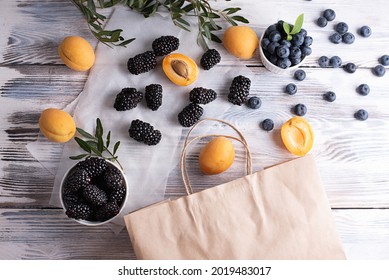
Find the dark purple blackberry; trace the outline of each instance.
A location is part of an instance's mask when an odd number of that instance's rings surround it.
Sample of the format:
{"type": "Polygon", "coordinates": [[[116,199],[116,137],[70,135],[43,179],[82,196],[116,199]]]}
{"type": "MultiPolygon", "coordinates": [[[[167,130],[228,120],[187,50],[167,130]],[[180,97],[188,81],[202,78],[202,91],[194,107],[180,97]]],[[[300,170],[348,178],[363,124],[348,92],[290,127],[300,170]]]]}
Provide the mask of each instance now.
{"type": "Polygon", "coordinates": [[[129,129],[129,136],[135,140],[139,142],[142,142],[150,146],[151,145],[157,145],[160,141],[162,136],[160,131],[159,130],[155,130],[153,126],[146,122],[144,122],[138,119],[134,120],[133,120],[129,129]]]}
{"type": "Polygon", "coordinates": [[[109,194],[110,200],[114,199],[115,200],[116,200],[119,206],[123,203],[126,193],[126,188],[124,186],[120,185],[120,186],[115,187],[111,190],[109,194]]]}
{"type": "Polygon", "coordinates": [[[156,58],[155,54],[151,51],[147,51],[145,52],[137,55],[129,59],[127,63],[127,67],[130,73],[133,74],[137,75],[139,74],[148,72],[156,67],[157,61],[156,63],[156,58]]]}
{"type": "Polygon", "coordinates": [[[82,161],[77,163],[76,168],[85,170],[90,177],[96,177],[102,174],[106,170],[107,166],[106,160],[102,158],[98,157],[90,157],[82,161]]]}
{"type": "Polygon", "coordinates": [[[251,84],[251,80],[248,78],[241,75],[235,77],[232,82],[229,91],[228,97],[228,101],[235,105],[240,105],[246,102],[248,96],[251,84]]]}
{"type": "Polygon", "coordinates": [[[178,120],[180,124],[184,127],[189,127],[195,124],[201,117],[203,113],[203,109],[200,105],[193,103],[191,103],[185,107],[178,115],[178,120]]]}
{"type": "Polygon", "coordinates": [[[171,36],[161,36],[153,41],[152,44],[152,48],[156,56],[162,56],[167,55],[174,51],[178,49],[179,45],[179,40],[177,37],[171,36]]]}
{"type": "Polygon", "coordinates": [[[143,93],[138,91],[134,88],[123,88],[120,93],[117,94],[113,107],[118,111],[124,111],[132,109],[136,107],[143,98],[143,93]]]}
{"type": "Polygon", "coordinates": [[[74,194],[70,193],[72,194],[63,194],[63,197],[62,197],[64,204],[66,208],[70,206],[71,205],[76,204],[80,204],[85,203],[85,199],[77,193],[78,194],[74,194]]]}
{"type": "Polygon", "coordinates": [[[198,104],[204,104],[204,105],[211,102],[215,100],[217,96],[217,94],[214,90],[201,87],[197,87],[193,89],[192,89],[189,94],[189,101],[198,104]]]}
{"type": "Polygon", "coordinates": [[[158,109],[162,104],[162,92],[163,90],[161,85],[159,84],[151,84],[145,87],[145,96],[147,107],[154,111],[158,110],[158,109]]]}
{"type": "Polygon", "coordinates": [[[109,190],[113,190],[115,188],[124,186],[123,185],[123,181],[124,181],[121,173],[118,169],[111,166],[109,166],[105,172],[104,175],[104,181],[105,189],[109,190]]]}
{"type": "Polygon", "coordinates": [[[105,204],[96,211],[94,216],[96,221],[105,221],[115,216],[120,212],[120,208],[115,200],[110,200],[109,202],[105,204]]]}
{"type": "Polygon", "coordinates": [[[86,204],[72,204],[68,206],[65,213],[70,218],[72,218],[80,220],[85,220],[89,218],[92,212],[92,211],[91,207],[86,204]]]}
{"type": "Polygon", "coordinates": [[[89,185],[91,180],[90,177],[86,171],[81,169],[77,169],[69,175],[64,186],[64,193],[75,193],[81,189],[82,189],[89,185]]]}
{"type": "Polygon", "coordinates": [[[200,64],[204,70],[209,70],[221,61],[221,57],[219,52],[215,49],[208,49],[202,56],[200,62],[200,64]]]}
{"type": "Polygon", "coordinates": [[[107,196],[105,192],[94,185],[90,185],[83,189],[83,196],[86,200],[89,203],[96,206],[100,206],[106,203],[107,201],[107,196]]]}

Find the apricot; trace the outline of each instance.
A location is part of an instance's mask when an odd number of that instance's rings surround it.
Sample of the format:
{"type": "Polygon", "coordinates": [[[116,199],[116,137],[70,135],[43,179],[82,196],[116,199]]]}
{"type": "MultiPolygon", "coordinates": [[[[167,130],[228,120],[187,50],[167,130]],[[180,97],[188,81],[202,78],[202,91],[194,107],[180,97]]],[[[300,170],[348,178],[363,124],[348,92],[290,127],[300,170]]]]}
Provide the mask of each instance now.
{"type": "Polygon", "coordinates": [[[71,115],[70,115],[65,111],[53,108],[49,108],[44,110],[41,114],[39,121],[39,126],[42,133],[45,137],[52,141],[61,143],[69,141],[74,135],[76,131],[76,126],[74,120],[71,115]]]}
{"type": "Polygon", "coordinates": [[[163,59],[162,66],[164,72],[169,79],[171,81],[175,84],[181,86],[186,86],[192,84],[197,79],[198,73],[198,67],[194,60],[189,57],[178,53],[174,53],[167,56],[163,59]]]}
{"type": "Polygon", "coordinates": [[[257,35],[254,30],[249,27],[245,26],[230,26],[225,32],[223,38],[223,44],[227,51],[233,55],[237,57],[245,60],[249,59],[253,57],[256,49],[257,49],[259,44],[259,40],[257,35]]]}
{"type": "Polygon", "coordinates": [[[59,46],[58,51],[61,58],[64,64],[70,68],[77,71],[86,71],[90,69],[93,65],[95,60],[95,56],[94,51],[92,47],[86,40],[81,37],[77,36],[70,36],[65,38],[59,46]]]}
{"type": "Polygon", "coordinates": [[[212,139],[211,141],[207,143],[201,151],[199,157],[199,163],[200,169],[204,174],[209,175],[213,175],[221,173],[227,170],[232,164],[234,162],[235,154],[233,143],[225,137],[221,136],[212,139]]]}
{"type": "Polygon", "coordinates": [[[313,145],[314,137],[312,129],[310,125],[307,120],[302,117],[293,117],[283,124],[281,128],[281,137],[284,144],[288,151],[295,155],[299,156],[303,156],[308,153],[311,149],[313,145]]]}

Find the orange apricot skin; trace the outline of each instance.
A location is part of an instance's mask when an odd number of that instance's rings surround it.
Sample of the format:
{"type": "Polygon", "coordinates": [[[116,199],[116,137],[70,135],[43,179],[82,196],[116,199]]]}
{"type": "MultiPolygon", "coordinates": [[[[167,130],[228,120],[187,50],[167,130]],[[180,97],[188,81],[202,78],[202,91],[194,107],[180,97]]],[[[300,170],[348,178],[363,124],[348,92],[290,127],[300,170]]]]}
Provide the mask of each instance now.
{"type": "Polygon", "coordinates": [[[283,143],[288,151],[297,156],[304,156],[312,149],[314,140],[314,135],[311,126],[305,118],[301,117],[293,117],[283,124],[281,128],[281,136],[283,143]]]}
{"type": "Polygon", "coordinates": [[[67,36],[58,47],[58,52],[61,59],[65,65],[74,70],[79,71],[86,71],[90,69],[93,65],[95,60],[95,56],[94,51],[92,47],[86,40],[81,37],[77,36],[67,36]]]}
{"type": "Polygon", "coordinates": [[[235,152],[234,147],[231,141],[225,137],[217,137],[208,142],[205,147],[201,151],[199,157],[199,165],[200,169],[204,174],[209,175],[214,175],[219,174],[227,170],[231,166],[234,161],[235,157],[235,152]]]}
{"type": "Polygon", "coordinates": [[[59,109],[52,108],[48,108],[43,111],[39,119],[39,124],[40,130],[45,137],[54,142],[63,143],[69,141],[74,135],[76,131],[76,125],[71,115],[64,111],[59,109]]]}
{"type": "Polygon", "coordinates": [[[185,55],[178,53],[173,53],[168,55],[163,59],[162,63],[162,67],[165,74],[169,79],[173,83],[180,86],[186,86],[191,84],[197,80],[198,72],[199,72],[198,67],[195,61],[189,57],[185,55]],[[176,61],[182,61],[186,64],[187,68],[187,72],[188,76],[185,78],[176,73],[172,65],[176,61]]]}
{"type": "Polygon", "coordinates": [[[259,45],[259,40],[257,35],[254,30],[247,26],[230,26],[225,32],[223,36],[223,44],[227,51],[231,54],[241,59],[246,60],[250,59],[254,56],[255,52],[259,45]]]}

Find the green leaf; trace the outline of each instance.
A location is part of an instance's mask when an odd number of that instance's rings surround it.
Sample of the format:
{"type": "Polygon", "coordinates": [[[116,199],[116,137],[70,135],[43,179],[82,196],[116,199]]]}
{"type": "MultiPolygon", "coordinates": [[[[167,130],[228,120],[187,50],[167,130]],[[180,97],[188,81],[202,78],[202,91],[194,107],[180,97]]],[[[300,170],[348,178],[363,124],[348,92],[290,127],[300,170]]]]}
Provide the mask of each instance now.
{"type": "Polygon", "coordinates": [[[285,20],[283,23],[283,28],[286,34],[289,34],[290,32],[290,26],[285,20]]]}
{"type": "Polygon", "coordinates": [[[122,42],[119,44],[117,45],[120,46],[125,46],[129,44],[130,43],[135,40],[135,38],[131,38],[131,39],[126,40],[122,42]]]}
{"type": "Polygon", "coordinates": [[[81,155],[74,156],[70,156],[69,159],[76,160],[78,160],[86,157],[90,155],[91,154],[79,154],[81,155]]]}
{"type": "Polygon", "coordinates": [[[222,41],[219,37],[212,33],[211,34],[211,40],[217,43],[222,43],[222,41]]]}
{"type": "Polygon", "coordinates": [[[102,153],[104,150],[104,145],[102,137],[98,137],[97,148],[100,153],[102,153]]]}
{"type": "Polygon", "coordinates": [[[226,8],[228,9],[224,9],[223,12],[227,12],[227,15],[229,15],[237,12],[241,10],[241,8],[226,8]]]}
{"type": "Polygon", "coordinates": [[[119,141],[115,143],[113,151],[113,155],[115,155],[120,145],[120,141],[119,141]]]}
{"type": "Polygon", "coordinates": [[[95,137],[84,130],[80,128],[76,128],[77,132],[84,137],[90,139],[96,139],[95,137]]]}
{"type": "Polygon", "coordinates": [[[247,24],[248,23],[250,22],[245,18],[241,16],[233,16],[232,19],[236,21],[242,22],[247,24]]]}
{"type": "Polygon", "coordinates": [[[96,121],[96,130],[95,134],[96,138],[101,138],[103,134],[103,128],[101,122],[99,118],[97,118],[96,121]]]}
{"type": "Polygon", "coordinates": [[[111,135],[111,131],[109,131],[106,138],[106,146],[107,150],[110,144],[111,135]]]}
{"type": "Polygon", "coordinates": [[[175,19],[177,20],[175,21],[181,22],[179,23],[183,24],[187,26],[190,26],[190,23],[180,17],[175,19]]]}
{"type": "Polygon", "coordinates": [[[303,24],[304,18],[304,14],[300,14],[297,18],[294,25],[292,30],[289,34],[293,35],[296,34],[301,31],[303,24]]]}
{"type": "Polygon", "coordinates": [[[92,151],[91,147],[83,140],[77,137],[74,138],[74,139],[83,150],[89,153],[93,152],[92,151]]]}

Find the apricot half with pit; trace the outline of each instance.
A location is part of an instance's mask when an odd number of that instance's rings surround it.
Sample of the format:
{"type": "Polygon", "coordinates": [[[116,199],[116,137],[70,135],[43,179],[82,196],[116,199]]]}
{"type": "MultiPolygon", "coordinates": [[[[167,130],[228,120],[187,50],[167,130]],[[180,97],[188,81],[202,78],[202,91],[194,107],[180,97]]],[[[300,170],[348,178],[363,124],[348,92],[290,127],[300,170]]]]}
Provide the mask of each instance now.
{"type": "Polygon", "coordinates": [[[60,45],[58,49],[59,54],[64,64],[70,68],[77,71],[86,71],[90,69],[93,65],[95,60],[95,56],[94,51],[91,45],[86,40],[81,37],[77,36],[69,36],[64,39],[60,45]]]}
{"type": "Polygon", "coordinates": [[[76,131],[76,125],[71,115],[66,112],[62,110],[53,108],[49,108],[44,110],[41,114],[39,121],[39,126],[41,131],[45,137],[52,141],[56,142],[60,142],[60,143],[69,141],[74,135],[76,131]]]}
{"type": "Polygon", "coordinates": [[[181,86],[186,86],[192,84],[197,79],[198,73],[198,67],[194,60],[189,57],[178,53],[174,53],[167,56],[163,59],[162,66],[164,72],[169,79],[171,81],[175,84],[181,86]]]}
{"type": "Polygon", "coordinates": [[[232,164],[234,162],[235,154],[233,143],[225,137],[221,136],[213,139],[205,145],[205,146],[201,151],[199,157],[199,163],[200,169],[204,174],[209,175],[213,175],[221,173],[227,170],[232,164]]]}
{"type": "Polygon", "coordinates": [[[281,137],[284,144],[288,151],[295,155],[299,156],[303,156],[308,153],[311,149],[313,145],[314,137],[313,132],[311,126],[305,118],[301,117],[293,117],[283,124],[281,128],[281,137]]]}

